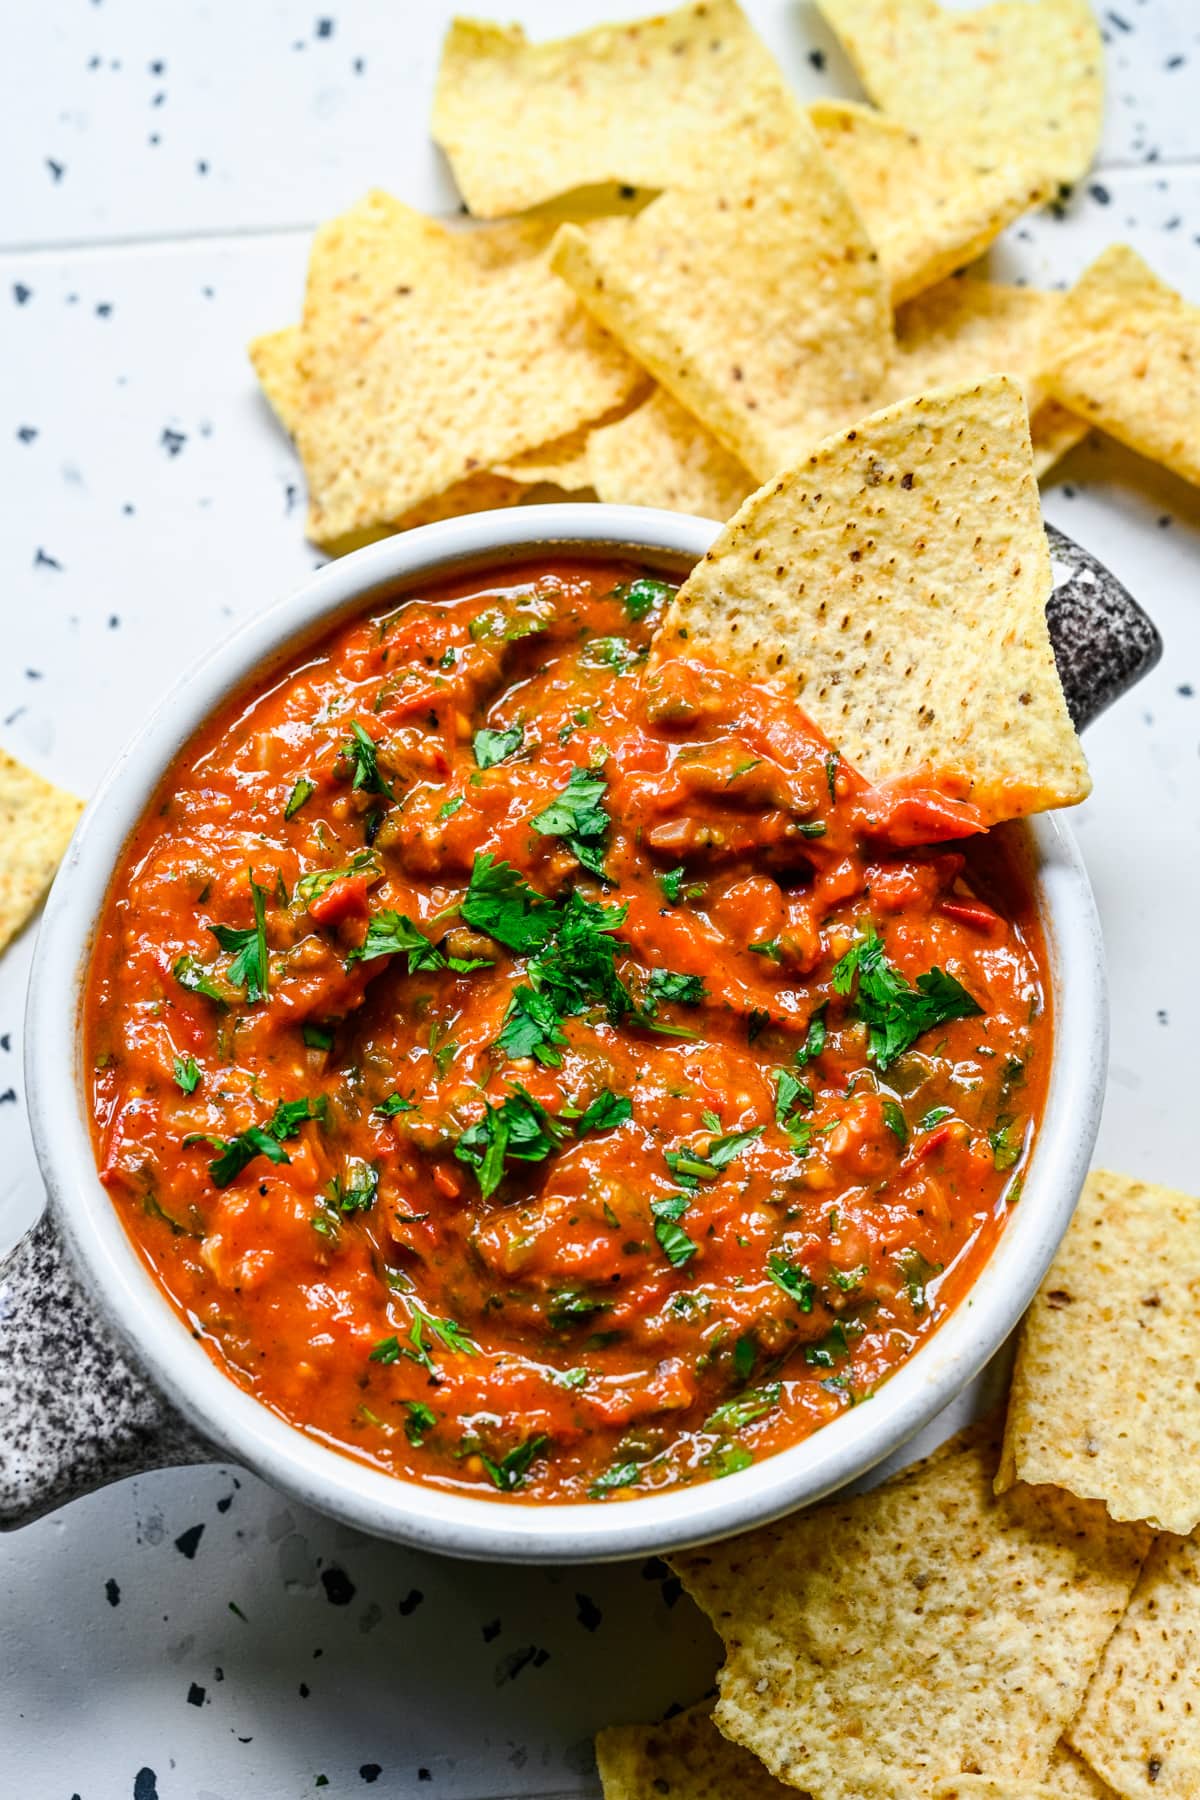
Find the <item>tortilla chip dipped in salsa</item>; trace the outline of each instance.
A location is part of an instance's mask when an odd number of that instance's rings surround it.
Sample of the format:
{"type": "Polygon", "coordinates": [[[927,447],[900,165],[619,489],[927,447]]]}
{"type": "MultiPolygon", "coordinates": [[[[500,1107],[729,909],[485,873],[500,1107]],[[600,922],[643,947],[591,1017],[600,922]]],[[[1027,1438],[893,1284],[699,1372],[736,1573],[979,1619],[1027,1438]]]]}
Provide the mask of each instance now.
{"type": "Polygon", "coordinates": [[[1027,417],[1019,386],[1001,375],[972,386],[938,389],[902,402],[829,439],[746,502],[682,587],[665,622],[662,647],[708,657],[729,669],[764,675],[796,696],[808,715],[861,773],[879,786],[881,804],[903,804],[906,785],[915,775],[968,804],[984,823],[1084,799],[1091,785],[1059,681],[1044,615],[1052,580],[1033,471],[1027,417]]]}
{"type": "MultiPolygon", "coordinates": [[[[1036,1137],[1051,1053],[1045,949],[1021,860],[944,769],[941,738],[920,735],[911,766],[859,772],[840,737],[871,761],[860,706],[815,721],[773,677],[794,610],[770,500],[808,481],[808,466],[745,507],[731,539],[750,557],[729,649],[699,628],[724,555],[702,563],[685,588],[637,563],[544,557],[387,596],[215,716],[172,766],[117,869],[93,960],[87,1025],[100,1169],[128,1228],[217,1363],[283,1416],[382,1469],[450,1488],[546,1501],[600,1500],[725,1477],[804,1437],[874,1390],[959,1303],[1003,1229],[1036,1137]]],[[[822,451],[828,500],[802,542],[877,545],[878,568],[911,560],[917,519],[931,571],[956,563],[968,602],[1010,611],[1015,639],[1029,634],[1028,445],[1006,440],[1020,397],[1004,385],[933,399],[913,414],[914,485],[886,507],[894,416],[822,451]],[[971,505],[981,431],[988,441],[986,497],[1004,532],[1004,569],[971,505]],[[870,537],[859,538],[861,468],[882,471],[870,537]],[[964,557],[961,531],[985,535],[964,557]]],[[[881,587],[853,680],[882,682],[895,704],[926,679],[894,655],[881,587]]],[[[1002,681],[986,689],[995,744],[980,795],[1003,791],[998,759],[1026,742],[1020,691],[1002,681]]],[[[947,620],[946,656],[965,661],[949,604],[919,622],[922,644],[947,620]]]]}

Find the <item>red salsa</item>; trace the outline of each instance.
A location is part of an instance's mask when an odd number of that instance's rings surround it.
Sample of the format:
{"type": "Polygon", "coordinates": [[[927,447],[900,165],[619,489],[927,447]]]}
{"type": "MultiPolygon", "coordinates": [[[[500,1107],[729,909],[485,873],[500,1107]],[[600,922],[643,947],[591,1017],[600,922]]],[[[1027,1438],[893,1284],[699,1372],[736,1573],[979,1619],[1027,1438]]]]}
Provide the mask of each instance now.
{"type": "Polygon", "coordinates": [[[1043,946],[1020,863],[1020,832],[970,836],[971,810],[915,788],[871,789],[786,698],[694,659],[649,653],[672,586],[634,566],[555,561],[478,576],[378,607],[228,706],[181,754],[120,859],[93,952],[86,1021],[98,1165],[127,1231],[218,1366],[296,1427],[385,1471],[451,1489],[548,1501],[612,1498],[731,1475],[863,1402],[963,1298],[1015,1204],[1043,1098],[1051,1045],[1043,946]]]}

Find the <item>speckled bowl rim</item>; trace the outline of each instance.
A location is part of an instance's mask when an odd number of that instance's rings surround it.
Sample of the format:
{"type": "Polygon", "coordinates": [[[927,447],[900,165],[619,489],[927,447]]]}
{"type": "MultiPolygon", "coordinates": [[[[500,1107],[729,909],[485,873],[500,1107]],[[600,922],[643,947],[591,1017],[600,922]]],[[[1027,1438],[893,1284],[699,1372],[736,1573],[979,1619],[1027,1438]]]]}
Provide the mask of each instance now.
{"type": "Polygon", "coordinates": [[[1099,920],[1080,854],[1067,827],[1052,815],[1031,822],[1034,885],[1051,956],[1056,1048],[1045,1113],[1019,1205],[995,1251],[955,1313],[876,1394],[796,1446],[729,1478],[658,1495],[603,1502],[541,1505],[447,1493],[373,1470],[287,1423],[223,1375],[172,1308],[134,1248],[98,1179],[89,1138],[79,1015],[92,936],[114,865],[170,761],[211,712],[253,675],[389,588],[468,566],[556,552],[632,556],[683,567],[703,554],[720,528],[712,522],[656,510],[568,503],[469,516],[420,528],[327,564],[296,593],[251,619],[182,680],[144,723],[105,777],[87,809],[49,897],[35,954],[28,1005],[26,1064],[29,1110],[36,1151],[53,1205],[101,1310],[157,1385],[214,1444],[296,1499],[372,1534],[455,1556],[544,1563],[635,1557],[719,1538],[809,1504],[863,1474],[901,1446],[961,1392],[1011,1333],[1037,1287],[1069,1221],[1088,1168],[1100,1117],[1107,1059],[1107,995],[1099,920]]]}

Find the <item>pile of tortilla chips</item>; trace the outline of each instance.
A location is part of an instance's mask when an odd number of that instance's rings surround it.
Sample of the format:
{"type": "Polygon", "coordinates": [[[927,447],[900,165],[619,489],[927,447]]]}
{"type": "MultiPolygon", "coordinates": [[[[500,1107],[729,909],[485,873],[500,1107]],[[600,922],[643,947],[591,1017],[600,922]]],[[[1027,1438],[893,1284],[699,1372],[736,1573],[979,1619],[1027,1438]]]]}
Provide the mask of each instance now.
{"type": "Polygon", "coordinates": [[[678,1574],[726,1643],[717,1696],[660,1725],[613,1727],[596,1744],[606,1800],[716,1800],[723,1795],[778,1800],[798,1790],[816,1800],[1050,1800],[1153,1796],[1195,1800],[1200,1780],[1200,1199],[1097,1171],[1024,1323],[1006,1419],[974,1428],[869,1494],[838,1499],[761,1531],[673,1558],[678,1574]]]}
{"type": "Polygon", "coordinates": [[[309,536],[333,554],[422,522],[565,491],[728,519],[753,489],[855,419],[941,383],[1007,373],[1019,379],[1031,414],[1036,471],[1043,476],[1094,424],[1191,480],[1200,482],[1200,314],[1123,247],[1104,254],[1067,297],[960,276],[1011,222],[1085,174],[1099,138],[1103,95],[1101,41],[1088,0],[1001,0],[964,13],[928,0],[818,0],[875,105],[845,99],[802,108],[734,0],[699,0],[673,13],[534,43],[519,28],[459,18],[447,34],[433,105],[433,136],[447,154],[470,216],[447,226],[376,191],[317,232],[299,324],[260,337],[250,351],[266,396],[296,443],[309,485],[309,536]]]}

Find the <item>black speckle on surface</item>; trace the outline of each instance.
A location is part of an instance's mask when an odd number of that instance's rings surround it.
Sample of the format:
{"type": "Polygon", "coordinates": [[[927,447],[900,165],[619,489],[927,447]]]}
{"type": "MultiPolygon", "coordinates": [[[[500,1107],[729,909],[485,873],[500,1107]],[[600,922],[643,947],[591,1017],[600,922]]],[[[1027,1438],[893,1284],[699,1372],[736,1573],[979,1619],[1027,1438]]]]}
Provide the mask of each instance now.
{"type": "Polygon", "coordinates": [[[577,1620],[586,1631],[593,1632],[597,1630],[602,1621],[603,1615],[601,1610],[590,1596],[582,1593],[576,1593],[577,1620]]]}
{"type": "Polygon", "coordinates": [[[0,1036],[0,1049],[7,1053],[11,1051],[11,1032],[6,1032],[0,1036]]]}
{"type": "Polygon", "coordinates": [[[335,20],[326,16],[317,20],[315,26],[315,34],[318,39],[327,39],[333,36],[335,25],[335,20]]]}
{"type": "Polygon", "coordinates": [[[1173,520],[1171,515],[1160,515],[1156,521],[1157,528],[1163,530],[1171,528],[1173,520]]]}
{"type": "Polygon", "coordinates": [[[321,1571],[320,1579],[328,1601],[332,1606],[349,1606],[356,1592],[355,1586],[345,1571],[336,1565],[321,1571]]]}
{"type": "Polygon", "coordinates": [[[423,1591],[413,1588],[398,1603],[398,1611],[402,1617],[409,1617],[423,1602],[425,1597],[423,1591]]]}
{"type": "Polygon", "coordinates": [[[431,1771],[427,1768],[423,1767],[419,1767],[417,1772],[418,1782],[428,1782],[432,1780],[431,1771]]]}
{"type": "Polygon", "coordinates": [[[24,671],[26,679],[35,681],[43,679],[43,671],[29,667],[24,671]]]}
{"type": "Polygon", "coordinates": [[[95,310],[96,316],[103,319],[107,319],[111,317],[113,312],[113,303],[109,302],[101,302],[96,305],[95,310]]]}
{"type": "Polygon", "coordinates": [[[299,1697],[306,1699],[310,1696],[311,1690],[307,1683],[303,1681],[299,1683],[298,1689],[299,1697]]]}
{"type": "Polygon", "coordinates": [[[669,1609],[674,1607],[682,1596],[683,1590],[682,1583],[677,1576],[671,1575],[661,1584],[661,1594],[663,1602],[669,1609]]]}
{"type": "Polygon", "coordinates": [[[204,176],[208,174],[209,170],[209,164],[207,160],[199,159],[196,164],[196,171],[199,176],[204,176]]]}
{"type": "Polygon", "coordinates": [[[530,1644],[511,1652],[500,1659],[496,1666],[494,1677],[494,1684],[498,1687],[516,1679],[528,1668],[541,1669],[549,1659],[549,1652],[539,1646],[530,1644]]]}
{"type": "Polygon", "coordinates": [[[1167,1008],[1159,1008],[1156,1012],[1156,1019],[1159,1025],[1164,1026],[1169,1026],[1169,1014],[1167,1008]]]}
{"type": "Polygon", "coordinates": [[[169,428],[164,428],[161,434],[160,442],[170,457],[175,457],[180,453],[187,441],[185,433],[169,428]]]}
{"type": "Polygon", "coordinates": [[[1186,682],[1178,685],[1176,692],[1180,697],[1189,698],[1194,696],[1195,689],[1191,683],[1186,682]]]}
{"type": "Polygon", "coordinates": [[[148,69],[151,74],[157,76],[161,76],[165,74],[167,65],[164,60],[153,60],[148,65],[148,69]]]}
{"type": "Polygon", "coordinates": [[[1177,54],[1165,59],[1164,68],[1171,71],[1175,70],[1185,65],[1186,61],[1186,57],[1181,54],[1177,54]]]}
{"type": "MultiPolygon", "coordinates": [[[[7,1104],[15,1104],[17,1099],[17,1094],[15,1088],[9,1087],[8,1089],[0,1093],[0,1105],[7,1104]]],[[[11,723],[11,718],[4,722],[11,723]]],[[[21,711],[26,710],[22,708],[21,711]]],[[[19,716],[19,714],[13,716],[19,716]]]]}
{"type": "Polygon", "coordinates": [[[33,290],[21,282],[15,282],[12,289],[14,301],[18,305],[25,305],[31,297],[33,290]]]}
{"type": "Polygon", "coordinates": [[[107,1578],[105,1585],[106,1597],[110,1606],[115,1607],[120,1604],[120,1586],[114,1578],[107,1578]]]}
{"type": "Polygon", "coordinates": [[[483,1624],[482,1629],[482,1635],[485,1643],[492,1643],[499,1635],[502,1628],[501,1622],[498,1618],[483,1624]]]}
{"type": "Polygon", "coordinates": [[[63,565],[40,546],[36,550],[32,565],[36,568],[41,567],[61,571],[63,565]]]}
{"type": "Polygon", "coordinates": [[[233,1493],[222,1497],[216,1502],[217,1511],[223,1514],[228,1512],[233,1502],[233,1493]]]}
{"type": "Polygon", "coordinates": [[[1098,204],[1106,206],[1111,203],[1111,193],[1102,183],[1094,182],[1088,186],[1088,193],[1098,204]]]}
{"type": "Polygon", "coordinates": [[[204,1524],[200,1523],[189,1528],[174,1540],[175,1547],[187,1560],[193,1560],[205,1528],[204,1524]]]}
{"type": "Polygon", "coordinates": [[[363,1782],[369,1784],[374,1784],[382,1773],[382,1766],[376,1763],[365,1763],[359,1767],[358,1773],[363,1782]]]}
{"type": "Polygon", "coordinates": [[[135,1774],[133,1789],[133,1800],[159,1800],[156,1772],[151,1768],[144,1766],[135,1774]]]}
{"type": "Polygon", "coordinates": [[[355,57],[352,63],[352,70],[355,75],[360,76],[365,72],[365,59],[361,57],[355,57]]]}
{"type": "Polygon", "coordinates": [[[186,1696],[188,1704],[197,1707],[201,1707],[205,1704],[206,1692],[204,1687],[196,1682],[191,1682],[186,1696]]]}
{"type": "Polygon", "coordinates": [[[809,50],[808,59],[812,67],[819,72],[824,70],[826,66],[826,56],[824,51],[819,48],[809,50]]]}
{"type": "Polygon", "coordinates": [[[113,630],[118,629],[121,623],[119,615],[111,614],[107,620],[108,629],[113,630]]]}
{"type": "Polygon", "coordinates": [[[44,160],[52,179],[56,184],[61,181],[66,171],[66,165],[48,157],[44,160]]]}
{"type": "Polygon", "coordinates": [[[660,1558],[652,1556],[645,1560],[641,1567],[641,1574],[643,1579],[649,1581],[660,1581],[667,1577],[670,1572],[667,1564],[660,1558]]]}
{"type": "Polygon", "coordinates": [[[25,444],[32,444],[36,439],[38,435],[38,429],[28,425],[24,425],[19,427],[16,434],[19,441],[25,444]]]}
{"type": "Polygon", "coordinates": [[[1110,9],[1106,14],[1107,20],[1118,30],[1127,34],[1133,31],[1131,24],[1121,15],[1110,9]]]}

